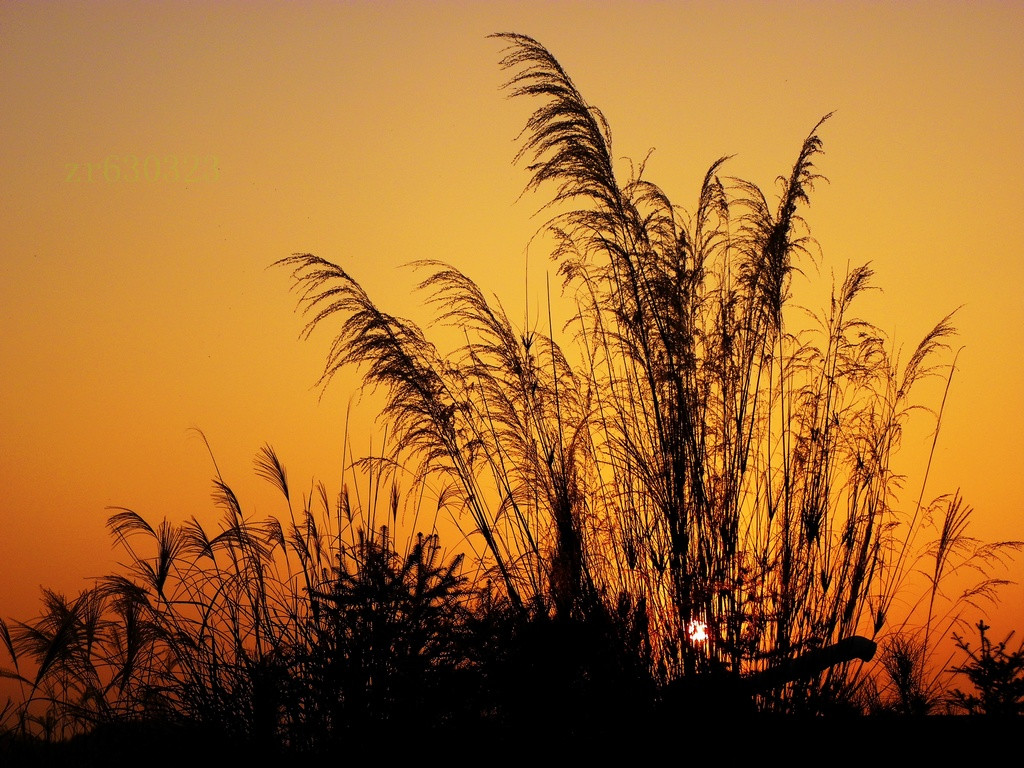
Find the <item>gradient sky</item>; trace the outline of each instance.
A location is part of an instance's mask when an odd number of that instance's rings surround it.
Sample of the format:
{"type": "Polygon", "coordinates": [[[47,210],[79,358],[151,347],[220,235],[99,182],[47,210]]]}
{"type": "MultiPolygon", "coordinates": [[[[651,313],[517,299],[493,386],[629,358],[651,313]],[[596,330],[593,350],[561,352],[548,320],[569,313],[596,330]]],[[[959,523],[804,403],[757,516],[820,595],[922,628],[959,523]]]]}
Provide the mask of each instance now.
{"type": "MultiPolygon", "coordinates": [[[[262,516],[282,509],[251,467],[264,442],[276,447],[297,489],[319,478],[338,491],[350,381],[339,380],[322,395],[315,386],[330,336],[302,340],[287,272],[267,265],[294,252],[311,252],[342,264],[393,313],[426,320],[403,263],[416,258],[448,259],[501,297],[514,316],[529,291],[534,307],[542,297],[546,253],[527,251],[541,198],[519,197],[527,175],[511,162],[529,105],[504,98],[495,31],[520,31],[545,44],[611,124],[616,156],[640,159],[653,147],[646,174],[688,209],[712,160],[734,153],[725,170],[772,191],[775,175],[788,172],[805,135],[830,110],[819,167],[831,182],[818,186],[807,217],[824,253],[817,285],[854,264],[871,261],[880,287],[860,309],[910,350],[941,317],[959,306],[960,353],[926,497],[959,489],[975,509],[973,534],[985,539],[1024,539],[1024,2],[713,2],[375,3],[59,3],[0,4],[0,565],[0,615],[26,619],[36,611],[40,584],[73,593],[113,567],[115,556],[104,528],[108,505],[131,507],[152,521],[196,517],[214,527],[220,515],[209,500],[213,465],[193,427],[206,433],[221,470],[249,512],[262,516]],[[198,180],[107,182],[99,164],[132,156],[197,167],[198,180]],[[66,180],[74,163],[83,177],[92,162],[94,182],[66,180]]],[[[904,465],[915,497],[934,424],[925,419],[906,435],[904,465]]],[[[995,634],[1024,628],[1024,587],[1005,589],[995,634]]],[[[369,446],[373,412],[357,403],[351,416],[357,452],[369,446]]],[[[938,406],[942,381],[921,391],[923,405],[938,406]]],[[[1024,582],[1020,558],[1006,576],[1024,582]]]]}

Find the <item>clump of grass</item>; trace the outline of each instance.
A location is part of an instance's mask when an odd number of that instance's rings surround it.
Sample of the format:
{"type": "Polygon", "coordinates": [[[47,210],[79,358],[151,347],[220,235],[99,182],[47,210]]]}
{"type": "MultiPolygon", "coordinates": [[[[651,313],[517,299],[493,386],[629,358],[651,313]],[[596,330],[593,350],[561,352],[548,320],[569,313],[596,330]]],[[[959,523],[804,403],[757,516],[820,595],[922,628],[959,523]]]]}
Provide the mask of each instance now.
{"type": "Polygon", "coordinates": [[[32,621],[0,624],[6,649],[15,666],[8,674],[23,685],[22,700],[5,712],[10,731],[61,740],[105,724],[151,722],[203,729],[205,733],[274,750],[316,751],[347,733],[386,723],[430,723],[428,712],[447,718],[452,710],[440,704],[463,663],[462,628],[475,596],[466,586],[461,555],[446,556],[435,532],[417,534],[401,546],[389,525],[400,518],[401,495],[393,484],[382,511],[375,506],[389,475],[369,473],[373,505],[368,511],[353,505],[345,488],[333,504],[321,484],[300,500],[294,500],[283,465],[268,446],[256,458],[256,471],[280,490],[287,508],[281,518],[250,519],[218,470],[213,497],[224,516],[213,533],[194,518],[178,525],[165,520],[154,526],[133,510],[115,508],[107,523],[115,542],[127,556],[120,572],[104,578],[73,600],[46,590],[42,614],[32,621]]]}
{"type": "MultiPolygon", "coordinates": [[[[643,661],[659,684],[694,675],[749,676],[786,668],[802,655],[860,634],[875,639],[891,625],[893,604],[905,581],[920,517],[900,510],[901,479],[891,468],[921,380],[939,373],[955,332],[951,314],[941,319],[904,361],[876,325],[855,314],[858,297],[871,288],[872,270],[867,264],[849,270],[819,313],[796,306],[793,291],[815,248],[803,216],[817,181],[826,115],[805,138],[773,201],[753,182],[722,175],[727,158],[711,163],[690,212],[680,208],[637,167],[621,178],[614,167],[609,125],[545,48],[528,36],[502,34],[510,95],[539,102],[526,125],[518,158],[527,165],[529,192],[548,192],[553,260],[575,310],[561,333],[517,326],[468,276],[443,262],[418,261],[426,303],[438,308],[437,320],[460,329],[465,344],[442,355],[416,323],[384,312],[343,267],[312,254],[297,254],[278,263],[291,269],[309,333],[331,320],[340,322],[321,381],[326,383],[345,367],[362,368],[364,385],[387,393],[381,416],[395,430],[394,458],[415,465],[418,481],[444,482],[510,603],[527,619],[644,628],[643,661]]],[[[819,710],[827,699],[848,694],[856,671],[848,659],[806,679],[785,681],[760,699],[761,707],[789,711],[819,710]]]]}

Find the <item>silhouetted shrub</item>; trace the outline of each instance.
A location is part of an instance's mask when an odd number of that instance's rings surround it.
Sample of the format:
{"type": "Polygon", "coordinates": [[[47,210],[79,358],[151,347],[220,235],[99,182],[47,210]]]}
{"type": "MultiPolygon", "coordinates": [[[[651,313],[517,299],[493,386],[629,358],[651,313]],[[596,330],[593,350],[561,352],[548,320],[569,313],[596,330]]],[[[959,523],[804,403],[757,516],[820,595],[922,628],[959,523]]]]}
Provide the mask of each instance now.
{"type": "Polygon", "coordinates": [[[955,672],[966,675],[975,690],[969,693],[956,688],[950,695],[950,702],[953,707],[971,714],[995,717],[1024,716],[1024,641],[1013,651],[1007,651],[1007,647],[1014,633],[1010,633],[1003,641],[993,644],[986,634],[990,627],[980,620],[976,626],[979,631],[979,646],[972,650],[971,644],[960,636],[956,636],[956,646],[968,656],[968,660],[954,668],[955,672]]]}

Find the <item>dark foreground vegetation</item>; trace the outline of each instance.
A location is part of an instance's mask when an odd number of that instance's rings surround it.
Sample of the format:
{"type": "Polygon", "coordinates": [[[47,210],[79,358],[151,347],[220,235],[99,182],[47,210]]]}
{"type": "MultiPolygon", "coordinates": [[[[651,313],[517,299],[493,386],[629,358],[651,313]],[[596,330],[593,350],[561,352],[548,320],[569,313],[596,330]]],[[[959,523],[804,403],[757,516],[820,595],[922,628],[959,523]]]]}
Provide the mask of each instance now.
{"type": "Polygon", "coordinates": [[[957,493],[927,501],[891,469],[921,379],[953,375],[951,316],[942,318],[903,362],[896,345],[854,311],[873,274],[867,265],[851,269],[818,312],[796,306],[790,293],[819,256],[802,217],[816,180],[823,119],[805,139],[773,202],[752,182],[723,176],[724,157],[710,165],[690,212],[678,207],[635,166],[624,180],[614,172],[609,128],[548,52],[529,37],[501,35],[511,95],[537,103],[521,140],[531,191],[551,191],[545,232],[572,316],[555,331],[556,300],[549,301],[543,325],[516,325],[469,277],[443,262],[421,262],[423,296],[457,340],[445,353],[414,322],[385,313],[341,266],[307,253],[285,258],[311,331],[336,324],[322,382],[349,366],[384,397],[387,451],[351,462],[337,495],[322,485],[297,493],[269,445],[256,457],[255,470],[281,492],[280,515],[253,520],[218,471],[213,495],[223,517],[214,530],[195,519],[154,524],[130,509],[112,510],[108,529],[125,556],[124,567],[73,598],[46,590],[38,618],[0,623],[6,676],[19,692],[0,713],[4,753],[24,761],[66,758],[80,762],[137,753],[175,763],[192,755],[275,756],[459,749],[554,743],[605,751],[690,739],[690,749],[710,750],[707,723],[729,724],[735,739],[767,734],[809,745],[815,733],[897,730],[948,735],[1020,722],[1024,700],[1024,650],[991,640],[977,619],[1002,582],[990,575],[1021,543],[982,543],[967,535],[970,510],[957,493]],[[935,662],[934,648],[955,635],[961,656],[957,667],[935,662]],[[446,550],[437,530],[444,520],[458,525],[457,548],[446,550]]]}

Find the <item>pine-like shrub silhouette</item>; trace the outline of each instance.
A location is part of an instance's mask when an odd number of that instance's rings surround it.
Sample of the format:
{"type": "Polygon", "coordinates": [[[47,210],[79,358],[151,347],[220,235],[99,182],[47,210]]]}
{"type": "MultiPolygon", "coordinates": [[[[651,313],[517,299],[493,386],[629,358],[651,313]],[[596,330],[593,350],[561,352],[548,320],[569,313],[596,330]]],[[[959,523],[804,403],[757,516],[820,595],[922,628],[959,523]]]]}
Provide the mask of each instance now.
{"type": "Polygon", "coordinates": [[[976,626],[979,632],[979,643],[976,650],[963,636],[956,635],[957,646],[968,658],[952,670],[967,677],[974,690],[968,693],[958,688],[950,692],[949,701],[954,710],[995,718],[1002,718],[1024,715],[1024,641],[1013,651],[1008,651],[1007,647],[1014,633],[1010,633],[1003,641],[994,644],[986,635],[990,627],[980,620],[976,626]]]}

